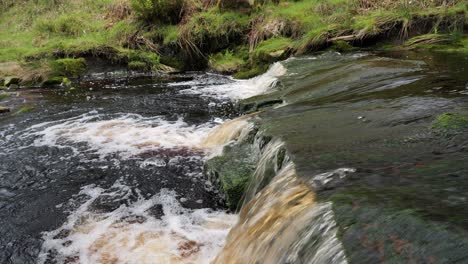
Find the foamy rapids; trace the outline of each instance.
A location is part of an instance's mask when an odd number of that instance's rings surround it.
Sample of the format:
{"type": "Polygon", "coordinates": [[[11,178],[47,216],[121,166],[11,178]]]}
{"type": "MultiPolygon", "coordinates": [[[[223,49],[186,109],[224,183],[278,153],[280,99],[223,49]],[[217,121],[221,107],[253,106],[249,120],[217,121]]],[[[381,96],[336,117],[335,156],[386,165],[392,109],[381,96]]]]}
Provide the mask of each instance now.
{"type": "Polygon", "coordinates": [[[206,85],[206,81],[190,81],[183,83],[174,83],[171,85],[187,85],[191,87],[181,91],[182,93],[199,94],[205,96],[210,96],[222,99],[238,100],[269,92],[278,82],[278,77],[285,75],[288,70],[279,62],[272,65],[267,72],[259,76],[246,80],[237,80],[223,84],[217,85],[206,85]]]}
{"type": "Polygon", "coordinates": [[[148,199],[141,197],[135,202],[126,205],[122,205],[114,211],[103,213],[95,212],[90,208],[97,199],[104,197],[124,197],[130,195],[131,189],[118,181],[108,191],[92,185],[84,187],[70,202],[72,204],[78,200],[82,202],[81,206],[71,212],[65,224],[53,231],[44,233],[44,241],[38,263],[46,263],[49,257],[60,263],[197,263],[208,263],[213,259],[224,244],[226,235],[237,220],[237,216],[220,211],[213,211],[209,209],[203,209],[191,210],[183,208],[176,199],[176,195],[173,191],[163,190],[158,194],[148,199]],[[162,209],[162,216],[156,216],[151,213],[153,208],[158,206],[162,209]]]}
{"type": "MultiPolygon", "coordinates": [[[[61,208],[67,208],[68,217],[66,222],[57,229],[43,234],[44,241],[38,263],[46,263],[50,260],[59,263],[208,263],[213,260],[224,245],[227,234],[237,221],[237,215],[209,209],[200,209],[194,210],[183,208],[176,198],[178,194],[171,190],[163,190],[150,198],[142,196],[137,189],[127,186],[124,180],[120,178],[111,188],[106,189],[93,185],[86,186],[69,201],[69,205],[56,205],[61,208]],[[92,205],[101,198],[124,199],[136,190],[139,199],[125,202],[118,208],[109,212],[95,211],[92,205]],[[154,207],[162,208],[162,215],[154,215],[154,207]]],[[[245,117],[230,121],[217,119],[201,125],[190,125],[181,118],[170,121],[161,116],[145,117],[136,114],[124,113],[111,116],[92,111],[72,118],[38,124],[24,131],[20,136],[32,139],[33,145],[38,147],[45,146],[71,149],[77,154],[92,153],[104,158],[110,155],[116,155],[121,159],[128,159],[140,154],[162,149],[185,149],[197,155],[206,156],[219,154],[224,145],[244,135],[249,128],[250,124],[245,117]]],[[[275,63],[265,75],[243,81],[233,81],[227,84],[198,86],[194,82],[191,88],[183,92],[236,100],[267,92],[287,70],[279,63],[275,63]]],[[[182,82],[176,85],[189,85],[182,82]]]]}

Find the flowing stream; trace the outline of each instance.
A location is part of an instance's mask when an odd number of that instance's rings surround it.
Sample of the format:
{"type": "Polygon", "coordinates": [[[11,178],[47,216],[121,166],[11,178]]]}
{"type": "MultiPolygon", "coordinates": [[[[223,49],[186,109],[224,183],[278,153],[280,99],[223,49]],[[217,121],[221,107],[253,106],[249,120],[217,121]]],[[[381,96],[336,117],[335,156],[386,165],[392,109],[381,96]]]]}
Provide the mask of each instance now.
{"type": "Polygon", "coordinates": [[[129,78],[96,74],[76,84],[74,89],[57,89],[24,91],[36,100],[36,111],[0,118],[0,263],[360,263],[375,263],[383,258],[392,261],[413,259],[417,263],[433,260],[437,263],[449,263],[453,259],[466,260],[468,243],[462,235],[468,226],[463,201],[468,198],[462,187],[466,185],[466,136],[460,135],[440,141],[427,129],[437,115],[447,111],[467,111],[467,69],[456,69],[457,60],[423,55],[404,56],[392,54],[377,55],[364,53],[342,54],[329,53],[313,57],[295,58],[273,64],[267,73],[253,79],[240,81],[214,74],[197,72],[160,77],[141,77],[129,78]],[[223,154],[223,147],[245,141],[255,133],[255,139],[236,157],[251,164],[251,178],[246,188],[239,214],[226,209],[226,197],[217,181],[203,174],[206,160],[223,154]],[[241,117],[236,102],[252,113],[241,117]],[[436,175],[449,175],[453,180],[441,182],[436,175]],[[416,211],[424,222],[418,222],[408,210],[416,211]],[[387,216],[395,225],[378,217],[387,216]],[[444,246],[437,245],[438,239],[444,239],[444,246]],[[456,215],[446,213],[458,208],[456,215]]]}

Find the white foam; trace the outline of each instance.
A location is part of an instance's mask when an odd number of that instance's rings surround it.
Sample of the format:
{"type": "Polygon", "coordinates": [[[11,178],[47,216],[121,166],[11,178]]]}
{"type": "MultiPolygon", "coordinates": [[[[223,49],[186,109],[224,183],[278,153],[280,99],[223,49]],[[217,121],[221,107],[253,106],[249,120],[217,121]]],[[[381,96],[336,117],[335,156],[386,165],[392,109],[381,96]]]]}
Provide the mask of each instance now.
{"type": "Polygon", "coordinates": [[[56,230],[42,234],[44,241],[39,258],[39,263],[45,263],[48,257],[52,257],[59,263],[153,263],[210,263],[223,246],[228,232],[237,220],[237,216],[223,212],[206,209],[191,210],[181,207],[173,191],[164,190],[149,199],[141,198],[127,206],[122,205],[114,211],[102,213],[94,212],[90,209],[90,205],[101,196],[121,196],[127,192],[130,193],[129,188],[117,182],[112,188],[106,190],[93,186],[84,187],[78,196],[86,196],[87,200],[69,215],[67,222],[56,230]],[[159,219],[149,213],[149,209],[158,204],[162,206],[163,216],[159,219]]]}
{"type": "Polygon", "coordinates": [[[271,66],[267,72],[259,76],[246,80],[234,80],[230,83],[204,86],[197,85],[197,82],[191,81],[185,84],[193,87],[180,91],[183,93],[199,94],[216,97],[222,99],[229,99],[238,100],[248,98],[257,95],[265,93],[275,86],[278,81],[278,77],[285,75],[287,70],[280,62],[276,62],[271,66]]]}
{"type": "Polygon", "coordinates": [[[209,133],[215,126],[216,122],[210,122],[197,126],[193,125],[189,125],[181,119],[174,121],[168,121],[159,116],[147,118],[136,114],[123,114],[112,119],[105,119],[106,116],[92,112],[75,117],[58,121],[39,124],[32,127],[25,132],[23,136],[28,137],[35,137],[34,146],[47,146],[66,147],[76,149],[72,145],[79,143],[86,143],[90,151],[97,153],[102,157],[114,153],[118,153],[123,157],[127,157],[162,148],[200,148],[200,144],[209,133]]]}

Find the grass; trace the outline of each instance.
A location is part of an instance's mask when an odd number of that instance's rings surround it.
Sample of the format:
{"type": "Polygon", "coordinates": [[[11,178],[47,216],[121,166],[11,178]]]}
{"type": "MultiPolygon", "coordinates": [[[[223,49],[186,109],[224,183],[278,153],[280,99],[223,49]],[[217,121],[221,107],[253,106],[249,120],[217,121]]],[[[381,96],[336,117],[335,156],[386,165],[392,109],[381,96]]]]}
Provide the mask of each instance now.
{"type": "Polygon", "coordinates": [[[3,0],[0,5],[2,12],[0,19],[0,63],[15,62],[21,65],[23,72],[36,71],[36,75],[48,75],[50,71],[39,72],[41,68],[36,66],[40,61],[93,56],[105,57],[134,69],[155,70],[161,62],[184,69],[189,64],[195,62],[198,67],[208,64],[213,68],[224,72],[241,71],[247,76],[261,72],[266,67],[258,64],[274,61],[269,54],[283,50],[289,51],[285,56],[313,51],[329,47],[339,51],[349,50],[352,46],[390,32],[405,41],[413,30],[423,25],[430,25],[426,41],[415,39],[406,44],[406,48],[427,48],[466,52],[467,39],[462,36],[456,41],[431,43],[430,39],[455,35],[465,27],[467,3],[463,0],[379,0],[303,0],[261,1],[254,7],[235,8],[225,6],[228,1],[180,0],[175,1],[161,0],[54,0],[54,4],[42,0],[38,1],[26,0],[21,1],[3,0]],[[237,50],[244,50],[242,56],[237,54],[237,50]]]}
{"type": "Polygon", "coordinates": [[[248,54],[246,50],[238,50],[236,53],[228,49],[223,52],[220,52],[210,56],[209,59],[209,64],[210,68],[218,72],[225,73],[236,73],[246,62],[247,57],[248,59],[248,54]]]}

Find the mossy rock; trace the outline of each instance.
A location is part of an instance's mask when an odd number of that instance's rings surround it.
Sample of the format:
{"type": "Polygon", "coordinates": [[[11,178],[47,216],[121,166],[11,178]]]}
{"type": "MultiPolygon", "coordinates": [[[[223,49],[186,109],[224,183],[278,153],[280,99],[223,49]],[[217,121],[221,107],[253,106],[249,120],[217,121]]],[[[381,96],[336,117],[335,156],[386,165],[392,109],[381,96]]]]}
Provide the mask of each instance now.
{"type": "Polygon", "coordinates": [[[214,158],[206,162],[205,167],[205,171],[211,181],[215,183],[221,190],[224,193],[227,205],[232,210],[238,210],[242,204],[244,193],[255,170],[256,158],[251,144],[241,144],[243,145],[226,146],[222,155],[214,158]]]}
{"type": "Polygon", "coordinates": [[[251,55],[252,64],[257,64],[261,63],[263,64],[275,62],[284,59],[288,57],[291,52],[291,46],[292,40],[288,38],[273,38],[260,42],[251,55]]]}
{"type": "Polygon", "coordinates": [[[260,65],[250,66],[241,67],[241,69],[235,75],[234,73],[234,78],[239,79],[247,79],[252,78],[256,76],[260,75],[264,73],[268,70],[269,66],[269,64],[264,64],[260,65]]]}
{"type": "Polygon", "coordinates": [[[86,72],[86,60],[83,58],[76,58],[78,59],[70,58],[65,58],[63,59],[58,59],[50,63],[51,68],[53,73],[53,76],[59,76],[78,77],[86,72]]]}
{"type": "Polygon", "coordinates": [[[468,128],[468,117],[460,114],[452,113],[446,113],[439,115],[432,124],[432,129],[442,132],[455,132],[468,128]]]}
{"type": "Polygon", "coordinates": [[[337,40],[339,41],[335,41],[330,48],[331,50],[339,52],[346,52],[353,51],[355,48],[347,42],[342,40],[337,40]]]}
{"type": "Polygon", "coordinates": [[[128,69],[134,71],[146,71],[150,69],[150,67],[148,67],[147,63],[140,61],[132,61],[128,63],[128,69]]]}

